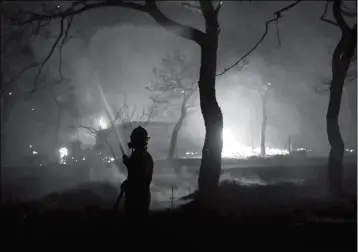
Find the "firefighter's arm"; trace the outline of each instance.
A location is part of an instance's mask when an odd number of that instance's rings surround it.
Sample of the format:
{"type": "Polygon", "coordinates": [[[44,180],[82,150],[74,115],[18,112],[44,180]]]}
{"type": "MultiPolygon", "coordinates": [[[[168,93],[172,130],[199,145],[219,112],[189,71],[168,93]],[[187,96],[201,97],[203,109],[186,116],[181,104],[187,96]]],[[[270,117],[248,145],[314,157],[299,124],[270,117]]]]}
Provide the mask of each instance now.
{"type": "Polygon", "coordinates": [[[124,192],[125,192],[127,188],[128,182],[127,180],[126,180],[122,182],[121,187],[121,191],[124,192]]]}
{"type": "Polygon", "coordinates": [[[128,169],[130,166],[130,158],[126,155],[124,154],[122,158],[123,162],[123,164],[125,164],[128,169]]]}

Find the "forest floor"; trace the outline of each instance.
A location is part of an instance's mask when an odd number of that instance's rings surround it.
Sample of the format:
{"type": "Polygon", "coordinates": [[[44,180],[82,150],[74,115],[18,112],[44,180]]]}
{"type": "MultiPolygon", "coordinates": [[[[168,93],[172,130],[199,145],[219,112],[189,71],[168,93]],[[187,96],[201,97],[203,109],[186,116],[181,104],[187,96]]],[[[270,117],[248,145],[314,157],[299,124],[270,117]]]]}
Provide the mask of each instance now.
{"type": "MultiPolygon", "coordinates": [[[[276,164],[263,167],[254,164],[248,168],[226,168],[223,173],[219,193],[211,203],[212,209],[200,208],[191,197],[181,197],[191,192],[183,191],[170,199],[170,191],[173,197],[173,183],[177,187],[183,186],[184,180],[191,185],[196,183],[196,173],[190,171],[185,174],[157,174],[153,180],[153,190],[154,201],[163,196],[166,202],[159,207],[152,207],[148,221],[144,226],[135,226],[127,222],[121,206],[115,213],[112,209],[118,190],[105,181],[85,181],[86,186],[77,186],[58,192],[53,192],[41,198],[18,202],[2,197],[1,218],[2,242],[17,245],[41,244],[45,241],[61,244],[81,243],[84,247],[99,242],[104,246],[111,244],[130,245],[134,247],[149,244],[148,249],[163,245],[164,249],[188,248],[193,245],[202,246],[197,248],[213,248],[212,246],[243,248],[281,248],[288,250],[307,248],[337,248],[341,251],[357,251],[357,182],[356,164],[350,163],[345,165],[344,183],[346,195],[339,199],[330,199],[325,196],[325,164],[310,164],[304,165],[280,166],[276,164]],[[130,242],[134,237],[139,242],[130,242]]],[[[46,174],[46,185],[59,182],[46,174]]],[[[29,190],[35,182],[24,187],[29,190]]],[[[5,187],[5,192],[10,187],[5,187]]]]}

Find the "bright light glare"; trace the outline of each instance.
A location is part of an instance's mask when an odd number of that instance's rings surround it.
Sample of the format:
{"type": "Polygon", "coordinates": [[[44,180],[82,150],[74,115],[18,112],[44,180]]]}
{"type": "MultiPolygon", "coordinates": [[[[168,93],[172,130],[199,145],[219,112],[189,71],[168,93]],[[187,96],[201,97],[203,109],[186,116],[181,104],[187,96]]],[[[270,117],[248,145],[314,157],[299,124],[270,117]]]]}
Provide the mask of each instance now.
{"type": "Polygon", "coordinates": [[[98,120],[98,124],[101,129],[107,129],[108,127],[108,122],[103,117],[98,120]]]}
{"type": "MultiPolygon", "coordinates": [[[[223,128],[223,144],[222,157],[231,158],[236,158],[245,157],[256,156],[260,155],[261,150],[259,149],[261,148],[254,148],[246,146],[241,144],[236,140],[234,135],[232,133],[231,129],[227,128],[223,128]]],[[[288,150],[284,149],[272,148],[266,147],[265,149],[266,155],[270,156],[273,155],[284,155],[289,154],[288,150]]]]}
{"type": "Polygon", "coordinates": [[[243,156],[245,157],[253,155],[252,150],[251,148],[240,144],[236,141],[234,136],[229,128],[224,128],[223,131],[223,144],[222,157],[236,157],[243,156]]]}
{"type": "Polygon", "coordinates": [[[36,151],[31,152],[35,155],[39,153],[36,151]]]}
{"type": "Polygon", "coordinates": [[[64,147],[63,147],[59,149],[59,154],[60,152],[61,157],[67,156],[68,154],[68,149],[64,147]]]}
{"type": "Polygon", "coordinates": [[[66,160],[65,157],[68,156],[68,149],[64,147],[63,147],[59,149],[59,154],[60,164],[66,164],[66,160]]]}

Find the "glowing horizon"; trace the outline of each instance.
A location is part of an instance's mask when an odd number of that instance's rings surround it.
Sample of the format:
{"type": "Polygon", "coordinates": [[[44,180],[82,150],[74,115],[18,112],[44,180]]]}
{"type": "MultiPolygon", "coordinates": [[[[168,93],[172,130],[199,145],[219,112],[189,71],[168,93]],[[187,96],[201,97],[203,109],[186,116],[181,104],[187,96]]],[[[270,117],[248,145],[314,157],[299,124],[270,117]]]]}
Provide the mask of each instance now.
{"type": "MultiPolygon", "coordinates": [[[[222,157],[227,158],[232,158],[247,157],[256,156],[260,155],[261,151],[261,148],[255,148],[247,146],[244,145],[239,143],[235,138],[235,137],[232,133],[230,128],[224,128],[223,131],[223,144],[222,157]]],[[[284,149],[265,147],[266,156],[279,155],[285,155],[289,154],[288,150],[284,149]]]]}

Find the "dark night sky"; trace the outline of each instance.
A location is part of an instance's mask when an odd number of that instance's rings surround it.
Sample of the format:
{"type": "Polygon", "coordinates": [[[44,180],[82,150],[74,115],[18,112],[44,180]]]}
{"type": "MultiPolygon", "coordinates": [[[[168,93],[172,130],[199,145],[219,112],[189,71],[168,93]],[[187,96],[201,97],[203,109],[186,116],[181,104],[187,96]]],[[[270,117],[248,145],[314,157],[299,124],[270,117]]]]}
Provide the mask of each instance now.
{"type": "MultiPolygon", "coordinates": [[[[281,47],[277,48],[276,27],[271,25],[269,33],[262,45],[249,58],[250,65],[239,72],[235,68],[222,77],[217,78],[218,101],[224,112],[224,125],[234,131],[238,139],[247,145],[251,144],[253,134],[257,146],[259,142],[260,114],[260,99],[255,92],[246,88],[270,82],[273,86],[268,107],[268,144],[277,147],[285,147],[288,135],[292,135],[295,147],[306,147],[324,150],[328,145],[325,129],[325,113],[328,102],[328,94],[315,94],[311,86],[319,84],[323,79],[330,79],[330,51],[339,40],[339,29],[318,20],[324,8],[324,2],[318,1],[302,2],[293,9],[284,14],[278,25],[281,43],[281,47]]],[[[179,50],[190,53],[198,64],[200,53],[199,48],[195,43],[176,36],[159,26],[146,14],[122,8],[108,8],[89,12],[75,18],[73,29],[79,31],[80,36],[67,43],[64,52],[64,60],[73,67],[75,83],[79,100],[86,105],[86,111],[99,112],[101,106],[94,86],[95,82],[94,72],[98,71],[101,83],[109,100],[114,103],[121,103],[125,94],[130,105],[139,105],[148,106],[150,102],[143,91],[153,77],[152,70],[167,53],[179,50]]],[[[218,71],[228,66],[252,47],[263,33],[265,21],[273,17],[272,13],[289,3],[285,1],[254,1],[247,3],[231,1],[225,2],[220,14],[220,24],[222,29],[218,54],[218,71]]],[[[161,9],[170,17],[180,22],[203,29],[203,19],[199,14],[168,1],[159,3],[161,9]]],[[[183,131],[198,136],[204,136],[204,126],[199,109],[196,114],[191,115],[186,122],[183,131]]],[[[349,116],[346,104],[348,97],[344,97],[342,102],[341,117],[341,127],[344,139],[348,138],[349,116]]],[[[53,41],[40,39],[32,44],[37,57],[42,57],[53,41]]],[[[356,105],[356,88],[354,84],[348,86],[351,102],[356,105]]],[[[83,113],[83,118],[91,113],[83,113]]],[[[53,57],[52,62],[56,62],[57,58],[53,57]]],[[[59,24],[53,23],[54,29],[59,24]]]]}

